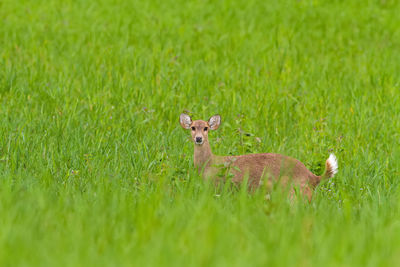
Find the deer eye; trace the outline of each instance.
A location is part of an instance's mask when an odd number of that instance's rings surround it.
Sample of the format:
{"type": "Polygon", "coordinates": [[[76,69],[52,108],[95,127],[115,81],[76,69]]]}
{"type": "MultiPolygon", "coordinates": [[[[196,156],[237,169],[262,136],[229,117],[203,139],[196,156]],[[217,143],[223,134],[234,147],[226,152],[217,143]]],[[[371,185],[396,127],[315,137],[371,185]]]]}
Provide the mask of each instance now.
{"type": "Polygon", "coordinates": [[[191,127],[192,131],[195,131],[195,127],[191,127]]]}
{"type": "Polygon", "coordinates": [[[208,127],[206,127],[205,126],[204,131],[207,131],[208,129],[208,127]]]}

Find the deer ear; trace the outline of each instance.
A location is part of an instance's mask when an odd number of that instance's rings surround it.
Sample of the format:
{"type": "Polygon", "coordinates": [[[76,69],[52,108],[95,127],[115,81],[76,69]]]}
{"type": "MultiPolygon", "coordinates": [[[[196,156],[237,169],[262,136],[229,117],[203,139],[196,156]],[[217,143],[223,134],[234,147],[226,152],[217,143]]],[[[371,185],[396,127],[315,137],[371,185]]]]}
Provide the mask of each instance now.
{"type": "Polygon", "coordinates": [[[181,114],[180,115],[180,122],[181,126],[185,129],[189,129],[191,124],[192,124],[192,121],[189,115],[183,113],[181,114]]]}
{"type": "Polygon", "coordinates": [[[221,118],[220,115],[215,115],[211,117],[208,121],[211,130],[215,130],[219,127],[221,122],[221,118]]]}

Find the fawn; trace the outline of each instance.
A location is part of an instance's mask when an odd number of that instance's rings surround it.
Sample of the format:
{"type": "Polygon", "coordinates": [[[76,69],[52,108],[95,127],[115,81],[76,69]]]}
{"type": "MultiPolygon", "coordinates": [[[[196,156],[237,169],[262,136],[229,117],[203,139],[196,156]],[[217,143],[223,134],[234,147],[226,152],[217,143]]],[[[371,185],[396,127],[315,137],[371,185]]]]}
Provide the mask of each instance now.
{"type": "MultiPolygon", "coordinates": [[[[321,180],[331,178],[337,173],[338,167],[336,157],[332,153],[326,161],[326,169],[323,175],[317,176],[307,169],[303,163],[296,159],[279,154],[269,153],[238,155],[240,156],[217,156],[212,153],[208,139],[208,131],[218,129],[221,123],[221,117],[217,115],[212,116],[208,121],[200,120],[193,121],[189,115],[182,113],[180,116],[180,124],[185,129],[190,129],[193,142],[194,142],[194,164],[202,174],[204,179],[215,177],[223,167],[228,167],[234,183],[240,183],[247,175],[249,188],[258,188],[267,177],[267,186],[271,186],[273,182],[278,181],[284,185],[292,184],[299,187],[302,193],[311,201],[313,189],[319,184],[321,180]]],[[[290,193],[294,194],[294,188],[290,187],[290,193]]]]}

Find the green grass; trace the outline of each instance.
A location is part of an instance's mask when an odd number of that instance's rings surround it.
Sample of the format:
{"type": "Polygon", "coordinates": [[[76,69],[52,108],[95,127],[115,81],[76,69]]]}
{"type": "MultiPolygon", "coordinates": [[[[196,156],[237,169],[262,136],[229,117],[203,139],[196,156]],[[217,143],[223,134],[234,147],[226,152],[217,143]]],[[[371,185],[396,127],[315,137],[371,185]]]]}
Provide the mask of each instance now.
{"type": "Polygon", "coordinates": [[[400,192],[399,188],[400,152],[400,21],[398,1],[288,1],[239,0],[235,1],[19,1],[3,0],[0,6],[0,266],[7,266],[288,266],[400,266],[400,192]],[[333,179],[317,188],[312,203],[290,200],[274,191],[266,201],[263,192],[250,195],[244,190],[237,192],[224,191],[218,197],[193,169],[193,148],[187,133],[179,126],[178,117],[183,110],[190,111],[195,119],[206,119],[217,112],[223,117],[220,130],[210,133],[213,152],[221,155],[266,152],[282,153],[299,159],[315,173],[322,174],[325,160],[332,150],[339,160],[339,172],[333,179]],[[252,134],[245,137],[239,129],[252,134]]]}

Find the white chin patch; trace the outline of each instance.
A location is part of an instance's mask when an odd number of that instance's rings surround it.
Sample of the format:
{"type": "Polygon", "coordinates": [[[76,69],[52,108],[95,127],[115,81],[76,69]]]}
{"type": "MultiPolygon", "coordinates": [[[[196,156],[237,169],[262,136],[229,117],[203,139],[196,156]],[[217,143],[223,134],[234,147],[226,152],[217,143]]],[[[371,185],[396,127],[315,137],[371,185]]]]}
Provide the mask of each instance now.
{"type": "Polygon", "coordinates": [[[203,144],[203,140],[202,142],[196,142],[195,140],[195,144],[198,145],[202,145],[203,144]]]}

